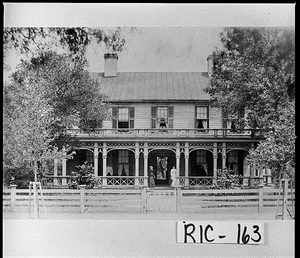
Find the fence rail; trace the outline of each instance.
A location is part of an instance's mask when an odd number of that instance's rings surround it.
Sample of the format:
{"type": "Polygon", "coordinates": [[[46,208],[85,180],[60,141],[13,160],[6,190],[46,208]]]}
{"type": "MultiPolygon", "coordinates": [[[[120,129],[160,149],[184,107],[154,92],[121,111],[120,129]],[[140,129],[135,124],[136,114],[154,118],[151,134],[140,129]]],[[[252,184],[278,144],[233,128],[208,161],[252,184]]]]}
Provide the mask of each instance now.
{"type": "MultiPolygon", "coordinates": [[[[231,208],[255,208],[259,212],[263,212],[263,208],[282,206],[282,192],[278,189],[270,189],[262,187],[257,189],[241,189],[219,190],[188,190],[179,188],[164,190],[155,190],[146,188],[130,189],[86,189],[82,185],[80,189],[44,189],[43,194],[47,211],[76,212],[110,212],[114,211],[123,212],[135,212],[142,213],[154,211],[163,212],[165,206],[168,212],[199,212],[203,209],[218,208],[222,209],[231,208]],[[165,200],[172,197],[171,202],[165,200]],[[163,204],[168,202],[168,205],[163,204]]],[[[3,189],[3,211],[25,211],[29,209],[29,189],[17,189],[13,185],[11,189],[3,189]]],[[[288,189],[287,196],[287,206],[294,210],[295,200],[295,189],[288,189]]]]}

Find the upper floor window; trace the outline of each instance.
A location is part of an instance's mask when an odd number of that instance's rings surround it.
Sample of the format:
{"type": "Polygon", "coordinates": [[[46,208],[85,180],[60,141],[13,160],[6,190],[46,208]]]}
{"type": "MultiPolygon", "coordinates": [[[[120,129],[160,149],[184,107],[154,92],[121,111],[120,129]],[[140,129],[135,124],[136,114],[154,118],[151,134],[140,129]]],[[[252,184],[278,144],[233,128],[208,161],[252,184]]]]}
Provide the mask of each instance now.
{"type": "Polygon", "coordinates": [[[237,130],[237,122],[238,122],[245,117],[245,109],[241,108],[236,116],[228,116],[228,114],[226,112],[222,111],[223,127],[225,129],[231,129],[233,132],[237,130]]]}
{"type": "Polygon", "coordinates": [[[208,107],[206,106],[198,106],[197,108],[196,106],[195,119],[195,128],[200,129],[208,129],[209,127],[209,116],[208,107]]]}
{"type": "Polygon", "coordinates": [[[151,127],[154,128],[173,128],[173,116],[174,110],[173,106],[153,106],[152,108],[151,106],[151,111],[152,123],[151,127]]]}
{"type": "Polygon", "coordinates": [[[112,122],[112,127],[115,128],[134,128],[134,107],[113,107],[112,110],[113,119],[112,122]]]}

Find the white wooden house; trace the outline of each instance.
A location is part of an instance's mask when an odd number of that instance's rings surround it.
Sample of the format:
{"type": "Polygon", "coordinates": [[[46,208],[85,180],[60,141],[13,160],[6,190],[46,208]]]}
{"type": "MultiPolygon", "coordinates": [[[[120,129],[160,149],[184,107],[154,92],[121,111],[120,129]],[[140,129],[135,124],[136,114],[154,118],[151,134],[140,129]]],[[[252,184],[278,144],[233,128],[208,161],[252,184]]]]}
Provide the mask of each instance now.
{"type": "Polygon", "coordinates": [[[230,168],[237,174],[247,178],[257,176],[255,169],[246,164],[245,158],[249,150],[255,147],[261,138],[261,134],[250,129],[236,132],[230,128],[230,122],[222,120],[221,111],[210,105],[210,96],[203,91],[208,85],[212,60],[210,55],[208,59],[208,70],[204,72],[117,72],[117,66],[118,58],[116,54],[105,54],[105,71],[101,73],[92,73],[91,77],[99,81],[101,92],[109,97],[112,109],[113,119],[109,121],[104,121],[100,128],[90,133],[84,133],[74,129],[72,133],[80,138],[81,146],[72,160],[64,160],[62,167],[62,184],[66,185],[66,178],[75,167],[86,161],[93,166],[95,175],[99,180],[98,187],[142,187],[147,185],[149,167],[153,166],[157,185],[167,186],[171,169],[174,165],[177,170],[177,186],[190,187],[212,184],[217,169],[224,167],[230,168]]]}

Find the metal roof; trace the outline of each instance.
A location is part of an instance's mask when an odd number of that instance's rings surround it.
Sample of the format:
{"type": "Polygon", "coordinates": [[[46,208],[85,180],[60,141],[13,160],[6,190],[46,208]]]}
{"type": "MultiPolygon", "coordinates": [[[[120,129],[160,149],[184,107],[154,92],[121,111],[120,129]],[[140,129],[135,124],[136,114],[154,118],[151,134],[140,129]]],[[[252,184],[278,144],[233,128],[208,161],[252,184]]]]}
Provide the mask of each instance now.
{"type": "Polygon", "coordinates": [[[207,72],[119,72],[116,77],[104,77],[104,73],[90,73],[91,77],[99,82],[101,92],[109,97],[111,101],[190,101],[209,100],[209,95],[202,90],[208,86],[208,81],[209,81],[207,72]]]}

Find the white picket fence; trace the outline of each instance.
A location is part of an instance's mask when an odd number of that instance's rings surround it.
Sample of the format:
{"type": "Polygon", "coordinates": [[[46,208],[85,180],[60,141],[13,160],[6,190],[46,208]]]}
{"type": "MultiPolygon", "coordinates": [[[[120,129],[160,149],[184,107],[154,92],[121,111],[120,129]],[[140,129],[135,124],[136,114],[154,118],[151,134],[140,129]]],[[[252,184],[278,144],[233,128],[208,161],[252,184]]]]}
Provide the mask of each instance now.
{"type": "MultiPolygon", "coordinates": [[[[200,213],[204,209],[217,208],[221,209],[236,208],[252,208],[257,210],[257,212],[263,212],[264,208],[282,206],[282,192],[277,189],[266,188],[252,189],[211,190],[187,190],[179,188],[173,189],[151,189],[147,188],[127,189],[86,189],[82,187],[79,189],[43,189],[43,195],[47,212],[126,212],[138,213],[155,212],[169,212],[200,213]]],[[[3,189],[3,212],[29,211],[29,189],[17,189],[13,187],[10,189],[3,189]]],[[[287,193],[287,207],[294,210],[295,200],[295,190],[291,191],[290,188],[287,193]]],[[[40,208],[43,205],[40,197],[39,202],[40,208]]],[[[33,205],[33,200],[30,204],[33,205]]]]}

